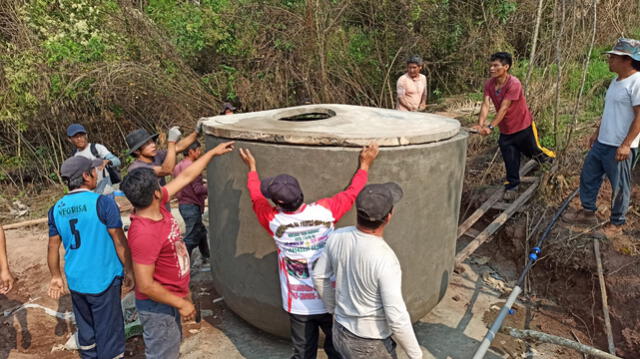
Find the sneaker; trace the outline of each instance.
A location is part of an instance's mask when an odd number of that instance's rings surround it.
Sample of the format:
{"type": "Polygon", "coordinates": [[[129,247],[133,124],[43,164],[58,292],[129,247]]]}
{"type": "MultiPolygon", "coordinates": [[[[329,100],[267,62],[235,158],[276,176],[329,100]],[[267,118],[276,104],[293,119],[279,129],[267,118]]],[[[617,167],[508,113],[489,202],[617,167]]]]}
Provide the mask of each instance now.
{"type": "Polygon", "coordinates": [[[503,197],[503,200],[508,201],[514,201],[519,195],[518,191],[518,187],[513,187],[515,188],[505,190],[503,197]]]}
{"type": "Polygon", "coordinates": [[[578,210],[569,211],[562,216],[562,220],[570,224],[593,225],[598,225],[598,219],[594,211],[590,211],[585,209],[580,209],[578,210]]]}
{"type": "Polygon", "coordinates": [[[608,239],[612,239],[617,237],[621,235],[623,235],[623,225],[616,225],[612,223],[609,223],[603,227],[602,228],[599,232],[608,239]]]}

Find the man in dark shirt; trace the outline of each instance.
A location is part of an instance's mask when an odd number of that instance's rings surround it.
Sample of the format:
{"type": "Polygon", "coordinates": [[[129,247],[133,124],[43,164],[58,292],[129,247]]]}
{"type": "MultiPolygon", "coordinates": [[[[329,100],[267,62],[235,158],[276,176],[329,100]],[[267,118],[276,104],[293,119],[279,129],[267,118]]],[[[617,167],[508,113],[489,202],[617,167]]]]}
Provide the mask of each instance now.
{"type": "MultiPolygon", "coordinates": [[[[185,233],[183,239],[186,245],[190,257],[194,248],[199,248],[204,263],[206,263],[210,257],[207,234],[207,230],[202,221],[202,215],[204,211],[205,200],[208,193],[201,174],[194,180],[177,193],[177,197],[179,202],[179,211],[185,223],[185,233]]],[[[201,146],[199,142],[195,140],[183,153],[184,159],[177,164],[173,173],[174,178],[190,166],[201,156],[202,152],[201,146]]]]}
{"type": "Polygon", "coordinates": [[[131,132],[126,136],[126,141],[129,148],[129,154],[136,158],[128,167],[128,173],[137,168],[151,168],[159,178],[161,187],[166,185],[166,181],[165,176],[171,175],[174,169],[176,162],[176,153],[183,151],[196,140],[199,133],[197,130],[180,140],[181,133],[178,127],[174,126],[168,131],[167,138],[167,150],[158,150],[156,142],[158,134],[151,134],[144,129],[138,129],[131,132]]]}

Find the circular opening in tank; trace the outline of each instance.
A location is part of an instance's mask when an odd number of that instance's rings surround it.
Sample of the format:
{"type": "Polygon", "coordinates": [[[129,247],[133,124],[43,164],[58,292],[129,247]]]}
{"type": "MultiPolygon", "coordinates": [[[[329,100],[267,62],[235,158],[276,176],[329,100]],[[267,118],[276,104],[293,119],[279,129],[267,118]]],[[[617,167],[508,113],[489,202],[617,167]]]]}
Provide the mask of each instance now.
{"type": "Polygon", "coordinates": [[[282,121],[300,122],[313,121],[323,120],[327,119],[336,115],[334,111],[327,109],[319,109],[312,112],[299,113],[293,114],[289,116],[280,117],[279,120],[282,121]]]}

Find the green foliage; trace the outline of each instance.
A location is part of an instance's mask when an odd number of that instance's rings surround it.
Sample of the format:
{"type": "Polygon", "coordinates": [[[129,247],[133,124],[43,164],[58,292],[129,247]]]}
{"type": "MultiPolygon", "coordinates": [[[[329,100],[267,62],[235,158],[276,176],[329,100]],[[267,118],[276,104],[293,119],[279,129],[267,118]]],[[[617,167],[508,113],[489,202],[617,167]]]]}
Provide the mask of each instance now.
{"type": "Polygon", "coordinates": [[[225,13],[231,6],[231,0],[202,0],[199,5],[191,1],[179,2],[172,0],[150,0],[145,10],[152,19],[168,31],[181,55],[187,59],[193,59],[207,48],[215,48],[216,52],[229,55],[237,55],[238,47],[233,34],[231,24],[225,17],[225,13]]]}
{"type": "Polygon", "coordinates": [[[104,60],[117,43],[117,35],[109,29],[106,22],[110,15],[118,9],[117,2],[109,0],[58,0],[54,1],[40,0],[35,0],[27,3],[23,10],[24,18],[40,39],[45,50],[46,61],[50,66],[59,63],[83,63],[104,60]]]}
{"type": "Polygon", "coordinates": [[[503,25],[508,21],[511,16],[517,10],[518,6],[517,1],[503,0],[497,0],[492,5],[492,11],[503,25]]]}

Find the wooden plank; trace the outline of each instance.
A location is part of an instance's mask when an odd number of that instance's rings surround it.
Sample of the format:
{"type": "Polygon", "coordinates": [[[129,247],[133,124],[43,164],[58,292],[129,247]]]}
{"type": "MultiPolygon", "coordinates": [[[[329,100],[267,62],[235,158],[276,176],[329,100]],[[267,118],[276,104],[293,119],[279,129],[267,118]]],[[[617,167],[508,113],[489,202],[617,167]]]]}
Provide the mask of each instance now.
{"type": "Polygon", "coordinates": [[[510,203],[504,202],[497,202],[492,205],[492,209],[496,209],[504,211],[505,210],[509,207],[510,203]]]}
{"type": "Polygon", "coordinates": [[[481,245],[489,239],[493,233],[494,233],[524,204],[532,197],[540,181],[539,179],[528,187],[526,191],[521,194],[515,201],[490,224],[471,242],[461,251],[456,256],[455,264],[459,265],[481,245]]]}
{"type": "MultiPolygon", "coordinates": [[[[492,195],[458,227],[457,238],[461,236],[479,220],[488,210],[492,208],[493,204],[499,201],[503,197],[504,191],[504,187],[502,186],[492,195]]],[[[521,168],[519,173],[522,178],[537,166],[537,162],[533,160],[530,160],[521,168]]]]}
{"type": "Polygon", "coordinates": [[[459,237],[463,234],[477,222],[491,207],[491,206],[502,198],[504,194],[504,188],[502,185],[496,192],[479,207],[458,227],[457,237],[459,237]]]}
{"type": "MultiPolygon", "coordinates": [[[[46,217],[37,219],[24,221],[6,225],[1,227],[5,230],[16,229],[28,226],[43,224],[48,222],[48,217],[46,217]]],[[[115,199],[121,213],[130,211],[134,208],[129,201],[123,196],[116,196],[115,199]]]]}
{"type": "Polygon", "coordinates": [[[528,183],[534,182],[538,177],[534,176],[524,176],[526,177],[521,177],[520,180],[521,182],[528,183]]]}
{"type": "Polygon", "coordinates": [[[463,235],[463,236],[467,236],[473,238],[477,237],[480,233],[481,232],[473,228],[469,228],[463,235]]]}
{"type": "Polygon", "coordinates": [[[616,355],[615,345],[614,344],[610,319],[609,312],[608,302],[602,264],[599,246],[599,242],[597,238],[593,239],[594,250],[596,261],[602,302],[605,325],[606,334],[607,336],[609,353],[616,355]]]}
{"type": "Polygon", "coordinates": [[[19,228],[27,226],[41,224],[49,222],[47,217],[33,220],[29,220],[11,224],[2,226],[3,229],[6,230],[19,228]]]}
{"type": "Polygon", "coordinates": [[[549,334],[532,330],[523,330],[509,327],[505,327],[500,331],[518,339],[528,339],[533,341],[553,344],[566,347],[598,358],[611,359],[623,359],[615,355],[610,354],[589,346],[575,342],[565,338],[556,336],[549,334]]]}

